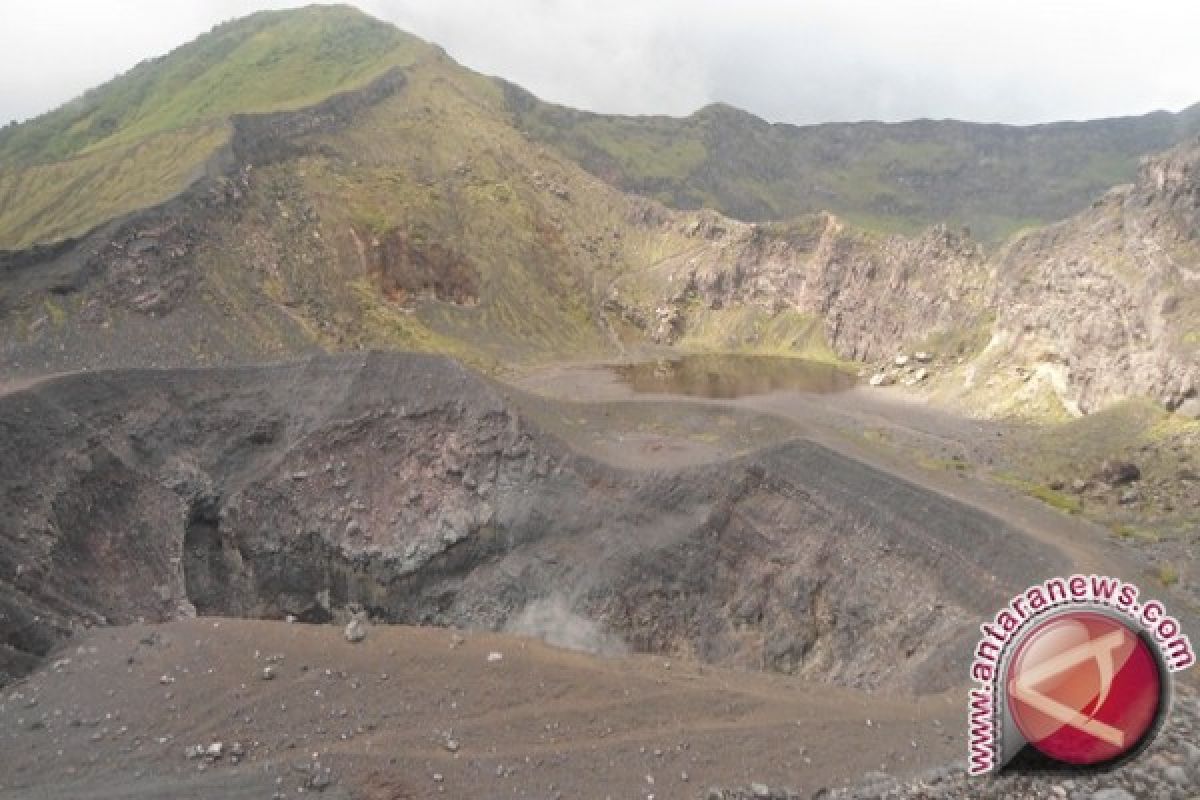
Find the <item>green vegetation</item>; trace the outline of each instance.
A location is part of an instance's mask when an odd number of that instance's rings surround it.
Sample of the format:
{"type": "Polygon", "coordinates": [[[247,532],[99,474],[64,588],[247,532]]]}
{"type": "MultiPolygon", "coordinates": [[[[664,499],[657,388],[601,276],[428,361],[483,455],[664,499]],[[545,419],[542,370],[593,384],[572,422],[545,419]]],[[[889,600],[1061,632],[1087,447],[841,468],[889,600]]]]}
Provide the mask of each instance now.
{"type": "Polygon", "coordinates": [[[1156,570],[1156,578],[1161,585],[1168,588],[1178,583],[1180,576],[1178,569],[1172,564],[1168,563],[1161,563],[1156,570]]]}
{"type": "Polygon", "coordinates": [[[43,302],[43,306],[49,319],[54,326],[60,327],[65,323],[67,316],[66,310],[53,300],[46,298],[43,302]]]}
{"type": "Polygon", "coordinates": [[[994,479],[1043,502],[1065,513],[1074,515],[1082,513],[1084,507],[1079,497],[1059,490],[1053,489],[1044,483],[1031,478],[1024,474],[1019,474],[1006,470],[994,470],[990,473],[994,479]]]}
{"type": "Polygon", "coordinates": [[[794,356],[816,361],[838,362],[838,358],[825,341],[823,321],[819,317],[788,310],[773,314],[763,309],[743,306],[736,308],[715,310],[699,308],[689,311],[685,335],[676,343],[681,349],[708,352],[730,352],[794,356]]]}
{"type": "Polygon", "coordinates": [[[995,319],[995,311],[987,311],[981,315],[979,322],[973,327],[935,332],[912,347],[916,351],[927,351],[941,354],[945,357],[956,357],[971,358],[982,352],[991,338],[995,319]]]}
{"type": "Polygon", "coordinates": [[[1200,131],[1200,114],[1196,111],[1023,128],[928,120],[891,124],[872,122],[799,126],[770,124],[750,114],[722,105],[710,106],[686,118],[608,116],[576,111],[542,102],[517,87],[505,85],[508,103],[515,122],[535,139],[554,146],[598,175],[679,208],[711,207],[737,218],[756,221],[785,218],[828,209],[852,222],[879,231],[910,234],[938,221],[967,227],[982,241],[995,242],[1022,228],[1068,217],[1115,184],[1132,181],[1141,156],[1168,147],[1200,131]]]}
{"type": "Polygon", "coordinates": [[[346,6],[313,6],[298,12],[263,12],[217,26],[211,32],[161,58],[149,60],[65,106],[0,134],[0,161],[6,165],[45,163],[199,123],[225,120],[234,113],[291,109],[307,106],[336,91],[362,84],[388,67],[411,63],[424,47],[423,43],[346,6]]]}
{"type": "Polygon", "coordinates": [[[1128,523],[1112,523],[1111,527],[1115,535],[1122,539],[1134,540],[1149,543],[1157,543],[1163,538],[1156,532],[1145,527],[1135,526],[1128,523]]]}
{"type": "MultiPolygon", "coordinates": [[[[450,65],[460,81],[472,83],[476,97],[491,96],[492,109],[505,123],[554,148],[602,178],[682,209],[710,207],[745,220],[783,219],[826,209],[871,230],[911,234],[935,221],[967,226],[984,241],[995,241],[1017,229],[1066,216],[1115,183],[1131,180],[1139,157],[1200,131],[1200,112],[1020,128],[952,122],[865,123],[807,126],[773,125],[737,109],[715,104],[686,118],[610,116],[584,113],[543,103],[522,90],[450,65]]],[[[440,58],[431,46],[346,6],[314,6],[296,11],[264,12],[225,24],[164,56],[150,60],[58,109],[25,123],[0,129],[0,248],[19,248],[76,235],[105,220],[166,199],[185,187],[226,138],[231,114],[302,108],[340,91],[360,87],[386,70],[440,58]]],[[[488,190],[504,195],[503,181],[488,190]]]]}
{"type": "Polygon", "coordinates": [[[348,7],[313,6],[300,11],[260,13],[218,26],[209,33],[163,57],[150,60],[56,110],[25,123],[0,130],[0,248],[17,248],[78,234],[109,218],[165,200],[183,188],[228,136],[228,119],[232,114],[293,109],[311,105],[336,92],[361,86],[391,67],[410,65],[431,48],[422,42],[348,7]]]}
{"type": "Polygon", "coordinates": [[[57,240],[81,233],[115,216],[164,201],[184,187],[192,178],[207,157],[228,139],[227,126],[214,124],[152,135],[132,143],[82,155],[64,162],[32,166],[21,170],[0,170],[0,248],[21,248],[40,242],[57,240]]]}
{"type": "Polygon", "coordinates": [[[1032,496],[1053,507],[1070,514],[1079,514],[1082,510],[1080,499],[1076,496],[1041,485],[1036,485],[1028,487],[1028,493],[1032,496]]]}

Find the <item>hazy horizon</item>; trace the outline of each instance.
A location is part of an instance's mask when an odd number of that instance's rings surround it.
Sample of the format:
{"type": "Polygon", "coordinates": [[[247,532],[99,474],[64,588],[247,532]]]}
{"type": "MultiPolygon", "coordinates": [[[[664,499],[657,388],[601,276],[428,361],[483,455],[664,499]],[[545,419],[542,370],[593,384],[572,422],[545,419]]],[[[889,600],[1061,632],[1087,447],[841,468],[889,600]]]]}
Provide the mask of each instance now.
{"type": "MultiPolygon", "coordinates": [[[[351,5],[442,46],[467,67],[513,81],[548,101],[600,113],[685,115],[719,101],[775,122],[802,124],[873,119],[892,121],[923,118],[1016,124],[1137,115],[1159,110],[1178,111],[1200,100],[1190,80],[1200,72],[1200,50],[1189,43],[1200,22],[1200,6],[1163,0],[1142,4],[1136,13],[1114,0],[966,4],[937,0],[882,4],[856,0],[783,4],[752,0],[733,12],[723,3],[664,0],[652,4],[615,0],[600,7],[581,0],[521,0],[498,7],[483,0],[364,0],[351,5]]],[[[168,4],[139,0],[17,2],[0,7],[0,124],[47,112],[138,64],[194,39],[218,23],[259,10],[308,5],[286,0],[189,0],[168,4]]]]}

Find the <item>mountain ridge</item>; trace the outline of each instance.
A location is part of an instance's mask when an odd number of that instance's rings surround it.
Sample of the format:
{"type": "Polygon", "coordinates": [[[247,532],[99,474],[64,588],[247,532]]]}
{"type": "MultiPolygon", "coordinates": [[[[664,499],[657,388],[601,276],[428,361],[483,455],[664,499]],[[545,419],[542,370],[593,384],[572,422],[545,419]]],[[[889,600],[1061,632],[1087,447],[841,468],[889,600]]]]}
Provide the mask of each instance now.
{"type": "MultiPolygon", "coordinates": [[[[1009,239],[993,252],[944,221],[909,236],[862,226],[851,217],[823,211],[768,223],[744,222],[707,209],[679,210],[621,189],[563,149],[514,124],[512,86],[463,68],[437,47],[422,47],[411,64],[391,66],[362,87],[346,89],[301,109],[234,113],[226,121],[230,134],[203,159],[197,179],[167,201],[124,213],[67,242],[0,254],[0,365],[19,375],[100,366],[221,364],[372,347],[445,352],[487,369],[678,348],[798,355],[881,365],[899,349],[928,348],[940,353],[931,389],[983,413],[1071,414],[1099,410],[1130,395],[1149,395],[1172,409],[1195,395],[1200,378],[1188,365],[1194,356],[1194,220],[1177,212],[1195,192],[1194,143],[1147,160],[1134,187],[1109,191],[1071,219],[1009,239]],[[1026,285],[1057,287],[1052,295],[1031,294],[1026,285]]],[[[665,157],[645,160],[669,178],[672,157],[693,158],[669,127],[660,132],[665,157]]],[[[743,114],[717,107],[708,116],[743,114]]]]}
{"type": "Polygon", "coordinates": [[[1181,111],[1025,126],[945,120],[825,122],[808,125],[773,123],[725,103],[712,103],[685,117],[604,115],[545,103],[514,84],[504,83],[516,124],[539,141],[557,147],[585,168],[626,190],[646,194],[676,208],[712,208],[744,221],[762,222],[830,210],[865,227],[910,234],[939,221],[968,227],[981,240],[993,245],[1021,228],[1062,219],[1082,209],[1109,186],[1133,181],[1139,159],[1200,132],[1200,102],[1181,111]]]}
{"type": "MultiPolygon", "coordinates": [[[[684,210],[711,208],[744,221],[765,221],[830,210],[866,228],[911,234],[940,221],[968,227],[984,242],[994,244],[1021,228],[1054,221],[1081,210],[1106,187],[1133,180],[1138,158],[1200,132],[1200,103],[1182,111],[1024,126],[942,120],[830,122],[804,126],[769,122],[726,103],[712,103],[685,117],[604,115],[553,105],[498,77],[513,123],[537,141],[553,147],[608,182],[684,210]],[[1039,145],[1035,140],[1048,135],[1056,141],[1039,145]],[[1070,154],[1086,145],[1087,156],[1070,154]]],[[[164,55],[150,59],[55,110],[0,131],[0,249],[22,248],[76,236],[109,219],[162,201],[194,179],[205,158],[226,139],[231,114],[295,110],[364,84],[391,67],[413,68],[420,59],[447,55],[438,47],[346,5],[315,5],[288,11],[265,11],[227,22],[164,55]]]]}

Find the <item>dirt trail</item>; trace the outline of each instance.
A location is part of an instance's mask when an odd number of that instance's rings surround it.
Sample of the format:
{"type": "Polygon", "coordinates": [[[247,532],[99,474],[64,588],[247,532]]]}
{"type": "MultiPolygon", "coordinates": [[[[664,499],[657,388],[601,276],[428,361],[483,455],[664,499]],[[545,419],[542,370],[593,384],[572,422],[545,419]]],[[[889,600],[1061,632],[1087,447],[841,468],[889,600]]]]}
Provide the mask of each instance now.
{"type": "Polygon", "coordinates": [[[55,373],[30,377],[18,378],[0,378],[0,396],[2,396],[28,389],[48,380],[71,373],[55,373]]]}
{"type": "MultiPolygon", "coordinates": [[[[635,394],[603,366],[571,364],[535,371],[513,381],[522,390],[563,400],[614,405],[655,404],[706,406],[757,412],[786,420],[794,426],[792,434],[816,442],[839,453],[1006,520],[1031,538],[1064,553],[1079,570],[1127,574],[1128,559],[1107,542],[1106,532],[1088,521],[1061,513],[1011,489],[951,470],[923,468],[914,454],[895,447],[874,445],[861,435],[868,429],[889,431],[925,443],[928,449],[965,451],[982,440],[999,435],[999,428],[992,423],[964,418],[926,406],[895,392],[861,389],[829,394],[784,391],[727,399],[709,399],[691,396],[635,394]]],[[[685,441],[672,448],[676,466],[699,450],[685,441]]],[[[635,449],[625,448],[618,458],[627,467],[640,459],[635,449]]],[[[606,448],[595,448],[592,453],[602,458],[620,448],[621,441],[609,441],[606,448]]],[[[708,460],[721,449],[711,441],[703,455],[708,460]]],[[[646,467],[658,466],[646,459],[646,467]]]]}
{"type": "Polygon", "coordinates": [[[881,767],[903,775],[958,756],[961,698],[956,694],[914,699],[814,685],[780,675],[738,672],[645,656],[602,659],[516,637],[394,626],[372,628],[365,642],[350,645],[337,627],[208,618],[157,626],[99,629],[58,655],[64,659],[0,694],[0,798],[88,798],[269,797],[277,789],[292,797],[317,764],[331,769],[332,786],[323,796],[368,798],[485,797],[699,797],[710,783],[760,782],[810,793],[881,767]],[[220,741],[225,755],[215,762],[185,757],[186,747],[220,741]],[[236,741],[247,751],[237,767],[228,754],[236,741]]]}

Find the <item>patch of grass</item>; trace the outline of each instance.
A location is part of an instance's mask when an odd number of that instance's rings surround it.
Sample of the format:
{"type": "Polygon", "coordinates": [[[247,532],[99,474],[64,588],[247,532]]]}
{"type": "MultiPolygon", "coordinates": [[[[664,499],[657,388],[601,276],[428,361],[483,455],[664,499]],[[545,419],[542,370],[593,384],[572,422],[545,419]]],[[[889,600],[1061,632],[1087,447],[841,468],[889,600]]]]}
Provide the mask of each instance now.
{"type": "Polygon", "coordinates": [[[126,145],[118,145],[61,162],[14,170],[0,169],[0,248],[20,249],[35,243],[58,240],[83,233],[108,219],[165,201],[189,183],[212,152],[228,140],[228,127],[220,123],[154,135],[126,145]]]}
{"type": "Polygon", "coordinates": [[[228,120],[232,114],[299,109],[314,104],[334,93],[362,86],[391,67],[409,65],[433,50],[422,41],[348,7],[312,6],[298,11],[263,12],[217,26],[210,32],[162,57],[143,62],[128,72],[56,110],[0,132],[0,248],[19,248],[78,234],[103,221],[171,197],[193,179],[202,163],[228,138],[228,120]]]}
{"type": "Polygon", "coordinates": [[[67,316],[67,312],[60,305],[50,298],[43,299],[43,304],[50,322],[56,327],[60,327],[66,322],[67,316]]]}
{"type": "Polygon", "coordinates": [[[1180,578],[1180,574],[1177,568],[1173,564],[1167,563],[1163,563],[1158,566],[1155,575],[1156,579],[1163,587],[1170,588],[1179,582],[1180,578]]]}
{"type": "Polygon", "coordinates": [[[1074,515],[1082,512],[1083,506],[1079,497],[1069,493],[1057,490],[1022,475],[1015,474],[1005,470],[994,470],[991,475],[998,481],[1022,492],[1066,513],[1074,515]]]}
{"type": "Polygon", "coordinates": [[[680,348],[694,351],[796,356],[810,360],[834,363],[841,363],[825,339],[823,322],[819,317],[790,310],[773,315],[764,310],[748,306],[715,310],[698,307],[688,311],[683,335],[677,343],[680,348]]]}
{"type": "Polygon", "coordinates": [[[1149,543],[1156,543],[1160,541],[1162,537],[1156,532],[1147,528],[1137,526],[1127,523],[1112,523],[1110,526],[1116,536],[1122,539],[1133,540],[1149,543]]]}
{"type": "Polygon", "coordinates": [[[1052,489],[1042,485],[1032,485],[1027,488],[1027,493],[1053,507],[1070,514],[1079,514],[1082,510],[1082,504],[1077,496],[1052,489]]]}
{"type": "Polygon", "coordinates": [[[925,470],[932,471],[966,472],[970,469],[970,465],[965,461],[961,459],[945,458],[934,458],[921,453],[917,453],[913,455],[914,461],[925,470]]]}
{"type": "Polygon", "coordinates": [[[962,357],[966,359],[981,353],[991,339],[995,318],[995,311],[988,311],[982,314],[978,322],[972,327],[941,331],[932,334],[911,349],[918,351],[924,350],[945,357],[962,357]]]}

